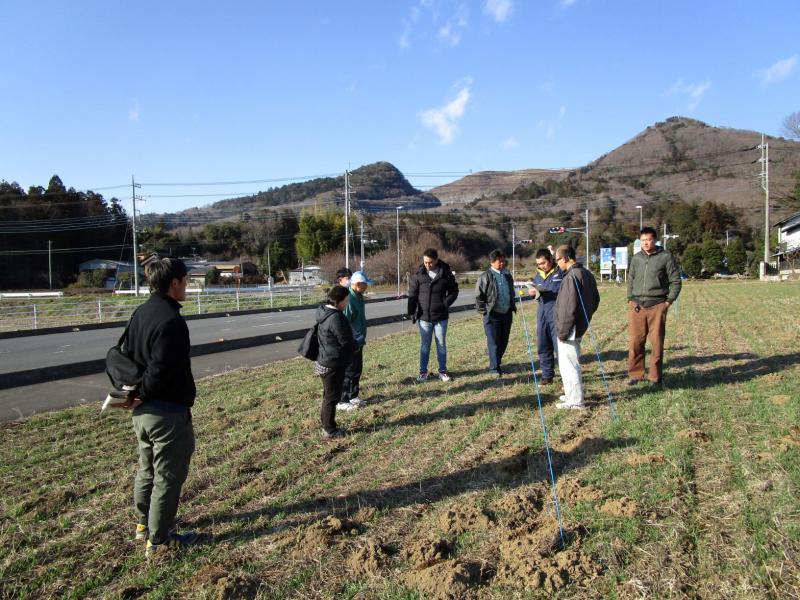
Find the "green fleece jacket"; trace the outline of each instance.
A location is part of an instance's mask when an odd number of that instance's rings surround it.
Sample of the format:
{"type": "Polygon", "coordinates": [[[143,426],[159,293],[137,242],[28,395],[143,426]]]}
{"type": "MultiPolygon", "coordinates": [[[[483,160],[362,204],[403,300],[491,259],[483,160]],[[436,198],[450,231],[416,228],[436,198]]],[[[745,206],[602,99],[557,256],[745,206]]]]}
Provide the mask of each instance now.
{"type": "Polygon", "coordinates": [[[363,295],[350,288],[349,291],[350,295],[348,304],[344,311],[344,315],[350,323],[357,341],[361,346],[365,343],[367,328],[363,295]]]}
{"type": "Polygon", "coordinates": [[[635,254],[631,261],[628,278],[627,298],[643,306],[648,307],[667,301],[674,303],[677,299],[681,289],[680,269],[673,255],[662,248],[656,247],[653,253],[649,255],[641,251],[635,254]]]}

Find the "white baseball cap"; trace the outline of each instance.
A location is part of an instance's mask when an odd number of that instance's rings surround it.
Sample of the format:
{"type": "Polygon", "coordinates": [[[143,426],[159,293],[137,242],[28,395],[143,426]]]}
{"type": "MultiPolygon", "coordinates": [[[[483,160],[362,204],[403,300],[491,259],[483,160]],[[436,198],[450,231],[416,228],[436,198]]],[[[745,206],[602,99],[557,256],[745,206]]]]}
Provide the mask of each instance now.
{"type": "Polygon", "coordinates": [[[351,285],[358,283],[362,283],[371,284],[375,282],[369,278],[363,271],[358,271],[353,273],[352,277],[350,279],[351,285]]]}

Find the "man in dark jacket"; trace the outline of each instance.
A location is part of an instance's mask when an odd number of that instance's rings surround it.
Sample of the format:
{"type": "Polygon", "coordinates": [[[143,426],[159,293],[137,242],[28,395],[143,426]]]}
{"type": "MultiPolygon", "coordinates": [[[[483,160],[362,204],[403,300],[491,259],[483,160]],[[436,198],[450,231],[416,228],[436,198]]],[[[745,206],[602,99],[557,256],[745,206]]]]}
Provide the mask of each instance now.
{"type": "Polygon", "coordinates": [[[676,301],[681,290],[680,270],[676,261],[670,253],[655,245],[656,232],[653,228],[645,227],[640,232],[641,251],[633,255],[628,275],[628,293],[629,352],[628,359],[629,385],[635,385],[644,379],[645,369],[644,362],[646,341],[649,337],[651,348],[651,356],[649,374],[649,381],[652,386],[662,387],[663,350],[667,312],[672,303],[676,301]]]}
{"type": "Polygon", "coordinates": [[[337,405],[341,399],[346,370],[352,360],[352,356],[358,347],[350,324],[343,313],[349,302],[350,293],[348,288],[335,284],[328,292],[328,304],[318,307],[316,312],[317,334],[319,345],[319,354],[315,364],[315,374],[321,377],[323,385],[323,396],[321,412],[322,436],[326,440],[344,437],[344,431],[337,426],[335,418],[337,405]]]}
{"type": "Polygon", "coordinates": [[[138,520],[135,539],[146,539],[146,556],[150,558],[166,547],[182,548],[194,542],[198,536],[193,532],[178,534],[174,524],[182,486],[187,476],[191,457],[195,447],[191,410],[196,394],[190,359],[190,343],[188,327],[179,311],[186,296],[187,272],[185,264],[177,259],[165,258],[154,261],[147,266],[146,273],[152,292],[150,297],[134,314],[129,325],[127,351],[136,362],[146,367],[142,380],[130,401],[133,425],[138,444],[139,465],[134,488],[134,501],[138,520]]]}
{"type": "Polygon", "coordinates": [[[499,379],[504,374],[501,365],[503,356],[507,347],[514,312],[516,311],[513,278],[506,268],[506,256],[501,250],[497,249],[489,253],[490,267],[479,278],[476,285],[476,309],[483,317],[484,330],[487,338],[487,347],[489,358],[489,372],[499,379]]]}
{"type": "Polygon", "coordinates": [[[575,261],[575,249],[568,245],[563,245],[556,248],[555,259],[560,269],[566,272],[560,286],[555,305],[555,316],[559,370],[564,388],[564,393],[555,407],[562,409],[584,409],[584,402],[581,367],[579,362],[581,339],[589,327],[589,323],[600,302],[596,281],[591,272],[575,261]]]}
{"type": "Polygon", "coordinates": [[[431,343],[434,334],[436,338],[437,355],[440,379],[446,382],[452,380],[447,370],[446,334],[449,315],[448,309],[455,301],[458,295],[458,285],[451,269],[446,263],[438,259],[438,253],[433,247],[424,251],[422,264],[411,278],[409,286],[407,313],[414,323],[418,320],[421,340],[419,376],[416,381],[422,384],[427,378],[431,343]]]}

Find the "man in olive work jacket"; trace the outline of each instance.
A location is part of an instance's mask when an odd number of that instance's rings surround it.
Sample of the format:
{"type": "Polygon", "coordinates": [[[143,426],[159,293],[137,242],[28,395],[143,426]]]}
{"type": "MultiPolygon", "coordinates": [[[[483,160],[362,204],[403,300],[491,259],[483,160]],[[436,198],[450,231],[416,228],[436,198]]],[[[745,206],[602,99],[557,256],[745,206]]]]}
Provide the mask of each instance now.
{"type": "Polygon", "coordinates": [[[676,301],[681,290],[680,268],[672,254],[655,244],[656,232],[652,227],[644,227],[640,233],[641,250],[632,257],[628,277],[627,295],[628,303],[629,345],[628,361],[629,385],[635,385],[644,380],[645,372],[645,343],[649,339],[651,347],[650,367],[648,377],[650,385],[658,388],[662,386],[663,351],[667,313],[670,306],[676,301]]]}
{"type": "Polygon", "coordinates": [[[145,555],[150,558],[166,548],[182,549],[195,541],[198,536],[193,532],[178,534],[174,524],[182,486],[188,474],[190,460],[195,448],[191,411],[197,391],[191,369],[189,331],[184,319],[180,314],[181,302],[186,298],[187,272],[185,264],[179,260],[166,258],[154,261],[147,266],[146,273],[152,292],[150,298],[133,314],[128,331],[127,352],[137,363],[146,367],[142,380],[130,403],[133,425],[138,444],[139,464],[134,487],[134,502],[138,520],[135,532],[136,539],[146,540],[145,555]]]}

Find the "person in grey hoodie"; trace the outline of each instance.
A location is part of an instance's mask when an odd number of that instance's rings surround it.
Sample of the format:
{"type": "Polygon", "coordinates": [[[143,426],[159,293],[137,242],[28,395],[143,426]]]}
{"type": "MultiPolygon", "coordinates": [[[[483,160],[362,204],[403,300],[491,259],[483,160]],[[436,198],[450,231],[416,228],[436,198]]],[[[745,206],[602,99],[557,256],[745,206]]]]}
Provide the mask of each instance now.
{"type": "Polygon", "coordinates": [[[328,304],[318,307],[316,312],[317,334],[319,345],[319,354],[315,364],[315,374],[321,377],[323,385],[323,398],[321,412],[322,436],[326,440],[344,437],[344,430],[338,427],[335,418],[337,404],[341,398],[346,369],[351,362],[353,354],[358,348],[350,324],[343,313],[349,302],[349,289],[336,284],[327,292],[328,304]]]}
{"type": "Polygon", "coordinates": [[[506,268],[506,255],[498,248],[489,253],[490,267],[479,278],[476,285],[476,309],[483,317],[483,323],[487,341],[487,347],[489,358],[489,372],[495,377],[499,379],[504,373],[501,367],[502,360],[507,347],[513,318],[513,314],[516,310],[513,277],[506,268]]]}

